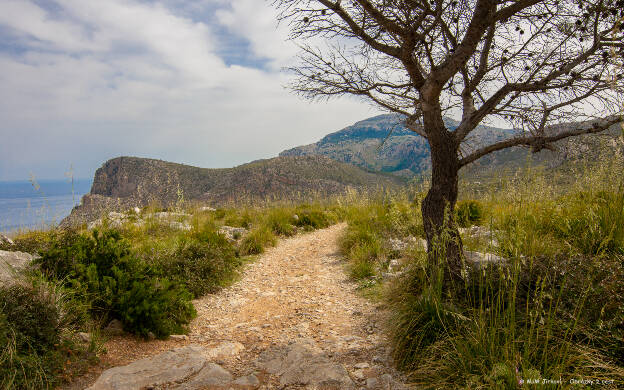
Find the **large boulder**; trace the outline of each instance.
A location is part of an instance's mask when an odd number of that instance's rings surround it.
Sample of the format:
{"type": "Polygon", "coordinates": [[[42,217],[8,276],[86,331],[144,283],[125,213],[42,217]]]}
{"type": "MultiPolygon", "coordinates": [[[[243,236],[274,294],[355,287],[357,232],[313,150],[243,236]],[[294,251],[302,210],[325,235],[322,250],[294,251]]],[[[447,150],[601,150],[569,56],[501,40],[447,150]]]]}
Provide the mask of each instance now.
{"type": "Polygon", "coordinates": [[[27,268],[31,263],[37,257],[28,253],[5,251],[0,250],[0,285],[8,282],[14,279],[19,273],[27,268]]]}

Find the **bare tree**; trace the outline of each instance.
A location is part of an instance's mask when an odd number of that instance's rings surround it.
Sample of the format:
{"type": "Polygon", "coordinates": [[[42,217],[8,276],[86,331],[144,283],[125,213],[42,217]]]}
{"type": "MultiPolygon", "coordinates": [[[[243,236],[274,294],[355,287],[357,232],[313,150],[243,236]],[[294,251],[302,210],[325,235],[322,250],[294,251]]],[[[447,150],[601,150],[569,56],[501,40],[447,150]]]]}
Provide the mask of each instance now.
{"type": "Polygon", "coordinates": [[[427,240],[430,244],[445,225],[449,227],[453,238],[445,247],[452,274],[457,277],[461,272],[462,245],[452,216],[458,193],[458,173],[461,168],[490,153],[514,146],[526,146],[536,152],[553,146],[553,142],[577,135],[600,132],[621,121],[623,74],[617,74],[617,56],[624,48],[622,40],[624,1],[602,0],[589,1],[577,0],[464,0],[273,0],[281,13],[280,20],[290,23],[292,36],[302,47],[301,61],[293,70],[297,76],[292,88],[303,95],[314,99],[348,95],[360,96],[389,111],[403,115],[407,127],[427,139],[431,150],[432,176],[431,187],[421,206],[427,240]],[[468,147],[471,133],[481,123],[502,123],[521,129],[518,136],[476,149],[468,147]],[[443,119],[445,115],[461,117],[459,126],[453,130],[447,128],[443,119]],[[310,42],[324,40],[319,49],[310,42]]]}

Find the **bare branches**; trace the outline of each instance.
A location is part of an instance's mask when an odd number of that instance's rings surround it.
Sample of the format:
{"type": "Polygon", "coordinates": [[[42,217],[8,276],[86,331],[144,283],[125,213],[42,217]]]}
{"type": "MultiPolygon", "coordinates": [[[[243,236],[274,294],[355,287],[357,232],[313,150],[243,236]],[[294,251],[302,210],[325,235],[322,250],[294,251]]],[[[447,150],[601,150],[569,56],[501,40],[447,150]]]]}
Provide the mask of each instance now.
{"type": "MultiPolygon", "coordinates": [[[[580,125],[576,123],[577,128],[559,131],[555,134],[549,135],[527,136],[514,138],[498,142],[478,150],[461,159],[459,165],[464,166],[484,156],[493,152],[515,146],[524,146],[531,147],[533,152],[538,152],[544,149],[553,149],[552,143],[567,138],[587,134],[601,133],[614,125],[624,121],[624,116],[618,115],[580,125]]],[[[562,125],[558,127],[566,127],[562,125]]]]}
{"type": "Polygon", "coordinates": [[[359,96],[389,111],[403,114],[413,125],[407,126],[422,135],[450,131],[443,126],[442,115],[461,117],[460,125],[452,135],[457,148],[478,125],[484,122],[522,129],[533,137],[543,137],[543,130],[562,123],[618,114],[622,111],[624,75],[613,58],[624,51],[623,34],[624,0],[286,0],[273,0],[282,13],[281,19],[289,22],[294,40],[320,39],[318,46],[326,46],[322,41],[331,40],[335,43],[323,49],[313,48],[305,41],[301,64],[291,70],[299,77],[292,87],[299,93],[312,98],[328,98],[346,94],[359,96]]]}

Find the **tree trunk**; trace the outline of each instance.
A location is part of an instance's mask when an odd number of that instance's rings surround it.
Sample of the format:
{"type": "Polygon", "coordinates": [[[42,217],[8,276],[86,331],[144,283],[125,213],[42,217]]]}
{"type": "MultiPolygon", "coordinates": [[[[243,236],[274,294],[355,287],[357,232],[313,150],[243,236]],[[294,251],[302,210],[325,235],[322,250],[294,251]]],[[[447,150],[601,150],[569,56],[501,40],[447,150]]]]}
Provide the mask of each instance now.
{"type": "Polygon", "coordinates": [[[431,187],[423,201],[421,209],[428,246],[430,262],[440,262],[442,256],[446,259],[448,266],[445,271],[445,279],[462,280],[462,263],[463,248],[455,220],[454,209],[458,194],[458,174],[460,168],[456,143],[452,133],[445,130],[429,135],[429,142],[431,151],[432,171],[431,187]]]}

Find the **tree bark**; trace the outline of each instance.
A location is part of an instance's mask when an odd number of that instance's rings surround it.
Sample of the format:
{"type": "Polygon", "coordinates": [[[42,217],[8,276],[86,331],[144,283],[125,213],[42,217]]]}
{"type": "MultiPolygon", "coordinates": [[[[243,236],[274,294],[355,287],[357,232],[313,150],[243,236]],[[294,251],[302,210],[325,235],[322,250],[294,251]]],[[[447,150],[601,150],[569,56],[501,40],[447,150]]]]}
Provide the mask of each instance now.
{"type": "Polygon", "coordinates": [[[447,263],[445,271],[445,279],[462,280],[463,248],[455,220],[454,209],[458,194],[458,175],[460,167],[458,155],[458,146],[452,133],[445,129],[441,131],[429,132],[429,142],[431,151],[432,171],[431,187],[422,203],[421,209],[428,248],[430,263],[439,262],[445,258],[447,263]]]}

